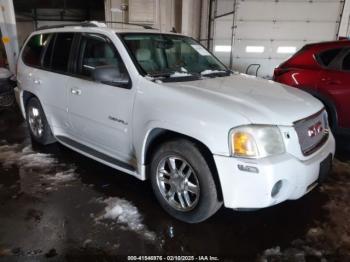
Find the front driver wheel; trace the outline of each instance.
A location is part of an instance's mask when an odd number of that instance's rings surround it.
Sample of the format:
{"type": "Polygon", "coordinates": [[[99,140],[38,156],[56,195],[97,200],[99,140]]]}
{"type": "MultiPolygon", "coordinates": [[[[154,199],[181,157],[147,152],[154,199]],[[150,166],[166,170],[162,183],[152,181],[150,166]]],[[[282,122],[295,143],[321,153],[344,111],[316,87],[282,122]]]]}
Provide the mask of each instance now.
{"type": "Polygon", "coordinates": [[[196,144],[184,139],[167,142],[160,146],[154,155],[151,167],[151,180],[153,189],[157,198],[164,210],[174,217],[182,221],[189,223],[197,223],[205,220],[214,214],[221,206],[221,202],[218,200],[216,186],[211,172],[207,162],[196,145],[196,144]]]}
{"type": "Polygon", "coordinates": [[[45,145],[52,143],[56,141],[52,134],[51,130],[39,100],[35,97],[32,97],[28,102],[26,106],[26,119],[30,134],[32,139],[36,142],[40,144],[45,145]]]}

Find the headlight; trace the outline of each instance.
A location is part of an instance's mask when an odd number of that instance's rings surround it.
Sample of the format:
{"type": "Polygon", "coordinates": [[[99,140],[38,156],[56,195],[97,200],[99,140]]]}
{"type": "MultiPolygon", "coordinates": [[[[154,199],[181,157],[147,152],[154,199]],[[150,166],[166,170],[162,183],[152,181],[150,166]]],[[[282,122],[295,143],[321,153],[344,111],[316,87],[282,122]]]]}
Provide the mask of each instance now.
{"type": "Polygon", "coordinates": [[[277,126],[261,125],[249,125],[232,129],[230,133],[230,141],[231,153],[233,156],[249,158],[261,158],[269,156],[274,155],[280,154],[285,152],[284,142],[280,131],[277,126]]]}

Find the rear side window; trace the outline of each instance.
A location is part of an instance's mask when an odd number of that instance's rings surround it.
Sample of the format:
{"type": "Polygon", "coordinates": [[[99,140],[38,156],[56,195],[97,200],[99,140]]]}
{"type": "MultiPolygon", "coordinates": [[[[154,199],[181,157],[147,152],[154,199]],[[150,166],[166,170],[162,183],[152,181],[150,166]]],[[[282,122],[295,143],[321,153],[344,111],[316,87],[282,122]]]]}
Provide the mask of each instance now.
{"type": "Polygon", "coordinates": [[[337,49],[332,49],[324,51],[319,54],[319,59],[322,65],[327,66],[329,66],[334,59],[335,59],[342,49],[343,48],[335,48],[337,49]]]}
{"type": "Polygon", "coordinates": [[[44,50],[47,44],[48,44],[49,34],[36,34],[38,35],[33,35],[27,43],[23,50],[22,57],[23,62],[28,65],[33,66],[38,66],[38,68],[41,64],[41,57],[44,50]]]}
{"type": "Polygon", "coordinates": [[[63,72],[67,72],[68,68],[68,62],[71,48],[73,40],[74,34],[75,33],[57,33],[56,36],[54,48],[52,58],[51,65],[51,69],[55,71],[63,72]]]}
{"type": "Polygon", "coordinates": [[[348,53],[344,58],[342,64],[342,70],[344,70],[349,71],[350,69],[350,53],[348,53]]]}

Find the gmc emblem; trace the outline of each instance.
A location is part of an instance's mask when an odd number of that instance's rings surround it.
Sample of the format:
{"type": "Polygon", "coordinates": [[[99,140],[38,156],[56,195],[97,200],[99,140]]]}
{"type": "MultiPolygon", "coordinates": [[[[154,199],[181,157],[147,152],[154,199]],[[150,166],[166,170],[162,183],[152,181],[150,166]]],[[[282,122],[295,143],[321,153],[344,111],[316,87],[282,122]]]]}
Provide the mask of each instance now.
{"type": "Polygon", "coordinates": [[[323,130],[322,124],[320,121],[318,122],[314,125],[308,128],[308,136],[310,137],[314,137],[320,134],[323,130]]]}

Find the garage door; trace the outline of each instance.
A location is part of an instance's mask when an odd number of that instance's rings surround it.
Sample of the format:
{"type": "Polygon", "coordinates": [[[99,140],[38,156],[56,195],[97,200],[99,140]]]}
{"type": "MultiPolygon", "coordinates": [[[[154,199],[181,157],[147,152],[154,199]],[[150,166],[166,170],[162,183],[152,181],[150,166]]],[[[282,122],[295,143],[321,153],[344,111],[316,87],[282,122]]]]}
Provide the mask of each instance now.
{"type": "Polygon", "coordinates": [[[255,74],[255,70],[259,68],[258,75],[263,77],[270,78],[275,67],[307,43],[338,39],[337,36],[342,11],[345,1],[335,0],[254,0],[215,0],[213,6],[214,10],[213,35],[213,51],[225,64],[232,65],[232,68],[241,72],[245,72],[250,65],[248,73],[255,74]]]}

